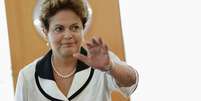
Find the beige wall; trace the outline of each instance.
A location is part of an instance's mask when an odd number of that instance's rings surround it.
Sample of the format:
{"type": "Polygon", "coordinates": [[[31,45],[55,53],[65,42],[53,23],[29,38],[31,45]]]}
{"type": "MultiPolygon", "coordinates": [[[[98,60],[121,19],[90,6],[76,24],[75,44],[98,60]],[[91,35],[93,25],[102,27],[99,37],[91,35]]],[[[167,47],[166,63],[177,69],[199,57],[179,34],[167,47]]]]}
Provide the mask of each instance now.
{"type": "MultiPolygon", "coordinates": [[[[45,42],[39,36],[35,30],[33,25],[32,22],[32,14],[33,8],[35,4],[35,0],[5,0],[6,2],[6,7],[8,23],[9,37],[10,41],[12,65],[14,81],[15,86],[19,70],[27,64],[34,60],[36,58],[47,52],[47,48],[45,42]]],[[[90,30],[86,35],[86,39],[88,39],[93,35],[95,35],[103,37],[105,41],[109,44],[111,50],[115,53],[122,59],[124,59],[124,51],[120,21],[119,7],[118,0],[89,0],[93,10],[93,15],[92,26],[90,30]]],[[[129,99],[127,98],[123,98],[119,93],[115,92],[111,95],[113,96],[113,101],[126,101],[129,99]]]]}

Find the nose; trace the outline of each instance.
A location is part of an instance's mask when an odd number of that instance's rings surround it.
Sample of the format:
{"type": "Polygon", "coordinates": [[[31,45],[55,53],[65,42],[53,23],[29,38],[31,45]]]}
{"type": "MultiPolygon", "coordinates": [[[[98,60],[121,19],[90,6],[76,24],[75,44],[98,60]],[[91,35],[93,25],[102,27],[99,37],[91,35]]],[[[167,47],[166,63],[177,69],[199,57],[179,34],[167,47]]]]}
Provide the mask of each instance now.
{"type": "Polygon", "coordinates": [[[72,39],[73,37],[72,33],[68,31],[65,31],[64,36],[65,39],[72,39]]]}

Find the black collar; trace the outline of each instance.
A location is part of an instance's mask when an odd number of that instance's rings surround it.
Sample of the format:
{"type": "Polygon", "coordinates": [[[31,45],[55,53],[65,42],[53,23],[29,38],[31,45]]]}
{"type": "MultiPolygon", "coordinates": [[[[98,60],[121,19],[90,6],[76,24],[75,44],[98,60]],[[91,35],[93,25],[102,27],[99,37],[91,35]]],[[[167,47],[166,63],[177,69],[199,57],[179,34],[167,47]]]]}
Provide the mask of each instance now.
{"type": "MultiPolygon", "coordinates": [[[[37,62],[36,67],[36,74],[38,74],[38,76],[45,79],[54,80],[52,67],[51,60],[52,50],[50,50],[42,59],[37,62]]],[[[89,68],[89,66],[83,62],[79,60],[78,60],[77,64],[76,73],[85,69],[89,68]]],[[[86,48],[85,50],[82,46],[80,52],[80,53],[86,55],[87,57],[87,53],[86,48]]]]}

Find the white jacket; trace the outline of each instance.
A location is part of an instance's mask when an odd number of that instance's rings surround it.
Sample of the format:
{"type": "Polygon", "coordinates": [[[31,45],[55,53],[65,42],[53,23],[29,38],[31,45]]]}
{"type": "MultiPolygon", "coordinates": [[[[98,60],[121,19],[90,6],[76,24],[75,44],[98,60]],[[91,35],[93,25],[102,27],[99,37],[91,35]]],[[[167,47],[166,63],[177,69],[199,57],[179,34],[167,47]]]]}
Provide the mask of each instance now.
{"type": "MultiPolygon", "coordinates": [[[[53,74],[52,67],[50,60],[50,58],[52,53],[51,50],[48,54],[41,58],[36,60],[32,63],[28,65],[20,71],[18,78],[16,89],[15,97],[16,101],[111,101],[111,92],[115,90],[119,90],[120,92],[126,96],[130,96],[133,93],[137,86],[138,81],[133,85],[130,87],[123,87],[119,88],[115,81],[113,77],[106,73],[101,71],[92,69],[92,68],[80,61],[78,61],[78,63],[75,75],[70,89],[67,95],[63,95],[62,93],[57,86],[53,78],[53,74]]],[[[114,61],[120,61],[117,56],[110,52],[110,56],[113,60],[114,61]]],[[[83,48],[80,53],[86,54],[86,52],[83,48]]],[[[138,75],[137,74],[137,79],[138,79],[138,75]]]]}

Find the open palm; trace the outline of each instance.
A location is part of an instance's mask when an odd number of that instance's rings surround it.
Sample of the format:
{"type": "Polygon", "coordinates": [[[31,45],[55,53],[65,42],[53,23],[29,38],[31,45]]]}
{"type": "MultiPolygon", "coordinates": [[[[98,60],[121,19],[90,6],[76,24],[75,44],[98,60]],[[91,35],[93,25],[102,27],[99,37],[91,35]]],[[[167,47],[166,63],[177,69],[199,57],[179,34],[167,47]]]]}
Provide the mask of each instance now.
{"type": "Polygon", "coordinates": [[[86,43],[86,44],[88,51],[89,54],[86,56],[83,55],[78,53],[74,55],[75,57],[84,62],[88,65],[94,68],[95,69],[104,70],[104,66],[108,65],[110,60],[109,57],[108,50],[108,46],[103,42],[101,38],[92,38],[91,41],[86,43]]]}

